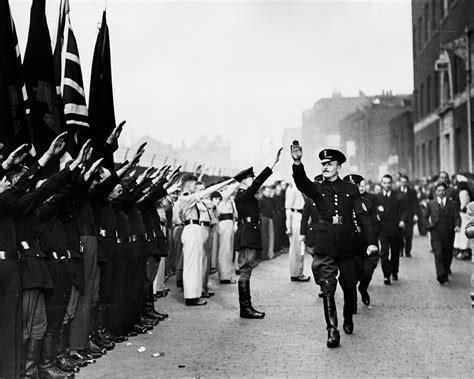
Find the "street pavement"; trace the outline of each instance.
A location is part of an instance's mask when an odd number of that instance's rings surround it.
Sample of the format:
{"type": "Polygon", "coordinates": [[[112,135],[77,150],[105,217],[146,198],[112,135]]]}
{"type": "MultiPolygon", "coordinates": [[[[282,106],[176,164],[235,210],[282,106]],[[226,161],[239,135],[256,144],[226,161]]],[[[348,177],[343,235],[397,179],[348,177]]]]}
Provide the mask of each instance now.
{"type": "MultiPolygon", "coordinates": [[[[216,295],[203,307],[185,307],[182,292],[176,288],[174,276],[167,283],[171,290],[168,296],[157,301],[157,309],[166,310],[170,315],[168,320],[161,323],[149,334],[137,336],[119,345],[95,364],[81,370],[77,378],[158,378],[181,377],[351,377],[474,377],[472,338],[473,324],[470,296],[471,262],[454,261],[449,284],[441,285],[436,281],[433,256],[430,252],[428,237],[415,236],[412,258],[401,258],[399,280],[390,286],[384,285],[379,263],[369,290],[372,300],[370,307],[365,307],[359,299],[358,314],[354,316],[355,328],[354,334],[348,337],[342,330],[342,294],[339,287],[336,297],[341,335],[341,346],[335,350],[326,348],[326,333],[322,302],[317,296],[318,288],[313,281],[306,283],[290,282],[288,254],[262,263],[254,270],[251,282],[254,307],[267,313],[264,320],[247,320],[239,318],[237,285],[219,285],[216,274],[211,277],[216,295]],[[151,357],[156,352],[164,352],[165,356],[151,357]],[[139,347],[145,347],[145,352],[138,352],[139,347]]],[[[305,274],[310,275],[311,257],[306,256],[305,274]]]]}

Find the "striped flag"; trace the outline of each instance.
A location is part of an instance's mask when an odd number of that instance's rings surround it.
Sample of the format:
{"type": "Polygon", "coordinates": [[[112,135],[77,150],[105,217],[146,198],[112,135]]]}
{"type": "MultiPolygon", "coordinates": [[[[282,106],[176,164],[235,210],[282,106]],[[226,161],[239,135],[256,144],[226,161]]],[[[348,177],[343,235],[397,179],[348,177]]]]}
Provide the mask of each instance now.
{"type": "Polygon", "coordinates": [[[23,143],[31,143],[30,126],[29,110],[27,104],[27,95],[22,74],[21,65],[21,58],[15,26],[12,18],[8,1],[1,1],[0,4],[0,110],[0,142],[4,147],[1,154],[4,156],[23,143]]]}
{"type": "Polygon", "coordinates": [[[80,147],[89,133],[88,109],[87,108],[79,55],[78,48],[71,24],[70,15],[69,0],[62,0],[60,6],[60,11],[56,44],[54,52],[54,56],[56,80],[56,84],[60,91],[62,98],[66,126],[66,130],[70,131],[68,142],[68,151],[72,156],[76,156],[80,147]]]}

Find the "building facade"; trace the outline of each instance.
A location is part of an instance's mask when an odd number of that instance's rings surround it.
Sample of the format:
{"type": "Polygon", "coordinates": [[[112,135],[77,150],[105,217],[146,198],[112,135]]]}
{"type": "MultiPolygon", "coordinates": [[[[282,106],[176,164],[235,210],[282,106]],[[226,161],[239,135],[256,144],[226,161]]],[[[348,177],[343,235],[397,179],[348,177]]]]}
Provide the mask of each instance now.
{"type": "Polygon", "coordinates": [[[414,69],[414,148],[415,152],[414,172],[417,177],[432,176],[443,170],[451,174],[468,171],[472,166],[472,139],[468,130],[472,130],[472,117],[468,117],[468,102],[474,94],[468,83],[467,69],[469,60],[468,47],[472,51],[472,38],[468,37],[474,26],[474,0],[412,0],[413,55],[414,69]]]}
{"type": "MultiPolygon", "coordinates": [[[[358,173],[371,180],[378,181],[385,173],[396,174],[400,165],[408,165],[413,156],[408,146],[403,146],[408,155],[403,156],[396,143],[395,137],[413,125],[410,115],[411,109],[411,96],[393,96],[389,91],[381,95],[373,97],[370,103],[350,114],[341,121],[339,127],[341,135],[341,149],[346,155],[348,161],[346,167],[352,173],[358,173]],[[395,132],[395,127],[400,129],[395,132]],[[408,116],[403,118],[404,113],[408,116]],[[398,119],[398,123],[393,121],[398,119]]],[[[410,140],[404,132],[403,136],[410,140]]]]}
{"type": "Polygon", "coordinates": [[[325,148],[330,148],[341,149],[341,140],[340,121],[350,114],[367,105],[372,101],[360,91],[358,97],[344,97],[337,93],[333,94],[331,98],[323,98],[317,101],[311,109],[304,111],[301,131],[303,143],[305,167],[308,173],[320,172],[321,169],[317,155],[319,151],[325,148]]]}

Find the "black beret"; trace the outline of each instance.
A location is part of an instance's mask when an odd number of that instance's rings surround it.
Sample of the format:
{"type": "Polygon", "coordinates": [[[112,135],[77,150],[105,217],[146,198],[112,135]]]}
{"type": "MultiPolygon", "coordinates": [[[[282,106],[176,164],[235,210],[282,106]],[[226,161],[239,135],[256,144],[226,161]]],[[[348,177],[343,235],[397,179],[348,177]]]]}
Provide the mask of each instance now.
{"type": "Polygon", "coordinates": [[[346,176],[342,179],[345,181],[348,181],[358,185],[359,184],[364,180],[365,180],[361,175],[355,174],[351,174],[346,176]]]}
{"type": "Polygon", "coordinates": [[[222,196],[220,192],[216,191],[215,191],[211,193],[210,198],[210,199],[219,198],[217,199],[222,199],[222,196]]]}
{"type": "Polygon", "coordinates": [[[333,161],[337,161],[340,165],[347,161],[345,155],[341,152],[337,150],[331,149],[323,149],[319,154],[319,158],[321,161],[321,163],[325,163],[333,161]]]}
{"type": "Polygon", "coordinates": [[[186,173],[188,174],[184,174],[182,178],[182,183],[190,182],[191,181],[196,181],[197,183],[198,179],[197,176],[191,173],[186,173]]]}
{"type": "Polygon", "coordinates": [[[236,181],[240,182],[249,177],[254,177],[253,167],[251,167],[249,168],[244,170],[235,175],[234,178],[236,181]]]}

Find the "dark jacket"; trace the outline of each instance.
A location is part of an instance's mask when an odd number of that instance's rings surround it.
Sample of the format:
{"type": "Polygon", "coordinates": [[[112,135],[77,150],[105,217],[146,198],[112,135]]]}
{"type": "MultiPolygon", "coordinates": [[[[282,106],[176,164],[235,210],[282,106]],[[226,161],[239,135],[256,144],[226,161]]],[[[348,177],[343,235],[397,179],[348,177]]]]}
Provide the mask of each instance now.
{"type": "Polygon", "coordinates": [[[239,224],[234,241],[234,249],[238,250],[246,248],[260,250],[262,249],[260,226],[258,220],[260,216],[260,212],[259,203],[255,196],[256,193],[263,184],[272,173],[270,168],[266,167],[254,180],[252,184],[246,189],[239,189],[235,197],[235,203],[239,218],[239,224]],[[246,223],[240,221],[248,217],[252,218],[253,222],[246,223]]]}
{"type": "Polygon", "coordinates": [[[306,196],[304,196],[305,203],[302,211],[302,215],[300,229],[300,235],[305,235],[305,242],[306,246],[311,247],[315,247],[316,233],[316,228],[319,220],[319,216],[317,208],[315,202],[311,199],[306,196]]]}
{"type": "Polygon", "coordinates": [[[400,232],[400,228],[399,224],[405,216],[402,216],[402,209],[400,200],[398,200],[396,191],[392,190],[389,197],[384,196],[382,192],[376,196],[376,200],[377,214],[381,222],[381,233],[388,236],[397,236],[400,232]]]}
{"type": "Polygon", "coordinates": [[[429,201],[423,213],[423,219],[428,228],[431,233],[437,233],[450,235],[451,233],[454,238],[454,228],[461,226],[461,220],[459,212],[459,206],[457,202],[446,197],[446,203],[444,209],[442,209],[436,198],[429,201]]]}
{"type": "Polygon", "coordinates": [[[400,203],[402,220],[403,220],[405,224],[409,225],[414,223],[413,219],[415,215],[418,215],[419,211],[419,203],[416,192],[413,188],[407,187],[406,192],[402,192],[401,190],[396,191],[396,196],[400,203]]]}
{"type": "Polygon", "coordinates": [[[377,244],[376,236],[369,216],[364,209],[358,187],[354,184],[344,181],[339,178],[333,182],[325,181],[321,183],[311,181],[306,175],[303,164],[298,165],[293,165],[293,175],[296,186],[302,193],[309,197],[315,202],[320,218],[320,222],[316,225],[315,244],[314,254],[331,256],[332,257],[343,257],[352,256],[357,253],[356,245],[357,239],[357,234],[353,221],[354,213],[367,234],[367,239],[370,244],[377,244]],[[340,223],[334,223],[337,217],[340,223]]]}

